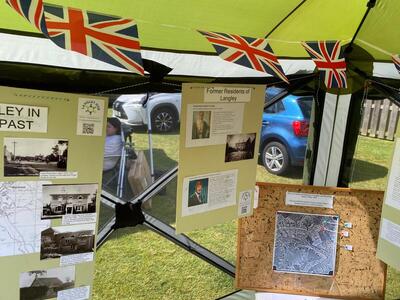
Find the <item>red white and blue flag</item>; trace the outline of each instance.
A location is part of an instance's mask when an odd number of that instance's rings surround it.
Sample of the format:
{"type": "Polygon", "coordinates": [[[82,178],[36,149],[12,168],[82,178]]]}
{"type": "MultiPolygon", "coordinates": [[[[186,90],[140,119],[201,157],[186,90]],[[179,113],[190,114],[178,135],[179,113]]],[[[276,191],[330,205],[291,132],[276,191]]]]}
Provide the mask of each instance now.
{"type": "Polygon", "coordinates": [[[313,41],[311,42],[302,42],[302,45],[309,54],[320,72],[321,77],[324,81],[327,88],[347,88],[346,63],[341,51],[340,41],[313,41]]]}
{"type": "Polygon", "coordinates": [[[279,78],[288,83],[289,82],[284,73],[282,68],[267,41],[267,40],[260,38],[254,38],[231,34],[213,32],[199,31],[213,46],[218,55],[224,60],[266,73],[279,78]]]}
{"type": "Polygon", "coordinates": [[[131,71],[139,74],[143,76],[144,72],[139,43],[137,26],[136,22],[130,19],[104,15],[66,7],[47,5],[43,5],[42,0],[6,0],[8,4],[32,23],[55,43],[62,48],[78,52],[102,61],[131,71]]]}
{"type": "Polygon", "coordinates": [[[144,73],[140,51],[140,45],[138,37],[137,24],[133,20],[94,13],[72,8],[44,5],[45,20],[49,38],[57,45],[68,50],[72,50],[119,67],[125,68],[135,73],[143,75],[144,73]]]}
{"type": "Polygon", "coordinates": [[[395,66],[399,73],[400,73],[400,56],[398,55],[392,55],[392,60],[395,66]]]}
{"type": "Polygon", "coordinates": [[[40,31],[47,36],[47,32],[46,28],[43,13],[43,4],[42,0],[6,0],[6,3],[14,9],[18,13],[26,19],[32,24],[40,31]]]}

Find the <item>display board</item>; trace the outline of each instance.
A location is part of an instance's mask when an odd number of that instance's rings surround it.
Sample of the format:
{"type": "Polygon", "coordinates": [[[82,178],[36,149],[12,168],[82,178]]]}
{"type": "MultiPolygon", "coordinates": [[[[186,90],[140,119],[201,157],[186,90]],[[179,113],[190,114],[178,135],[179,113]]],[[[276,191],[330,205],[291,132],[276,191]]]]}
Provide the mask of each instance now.
{"type": "Polygon", "coordinates": [[[270,292],[336,298],[361,299],[384,299],[386,265],[375,257],[383,198],[383,192],[337,188],[265,183],[258,183],[260,189],[258,206],[253,215],[239,220],[238,231],[238,247],[236,271],[236,287],[270,292]]]}
{"type": "Polygon", "coordinates": [[[397,131],[397,136],[395,140],[392,161],[388,178],[388,181],[385,195],[385,199],[382,210],[381,230],[380,231],[377,256],[389,265],[400,271],[400,122],[397,131]]]}
{"type": "Polygon", "coordinates": [[[0,299],[14,300],[23,299],[54,299],[69,300],[90,298],[94,272],[95,238],[96,234],[101,184],[107,99],[99,97],[4,87],[0,87],[0,143],[3,153],[0,160],[0,299]]]}
{"type": "Polygon", "coordinates": [[[178,181],[177,196],[176,229],[178,233],[206,227],[251,214],[252,212],[256,174],[263,108],[265,99],[265,85],[183,84],[182,94],[178,181]]]}

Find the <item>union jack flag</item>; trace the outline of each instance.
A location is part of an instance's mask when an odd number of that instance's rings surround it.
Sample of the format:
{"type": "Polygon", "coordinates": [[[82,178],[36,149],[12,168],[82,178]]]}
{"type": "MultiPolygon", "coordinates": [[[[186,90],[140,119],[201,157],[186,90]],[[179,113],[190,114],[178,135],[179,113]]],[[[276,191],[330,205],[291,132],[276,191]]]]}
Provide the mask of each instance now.
{"type": "Polygon", "coordinates": [[[327,88],[347,88],[346,67],[346,63],[340,50],[341,50],[340,41],[313,41],[311,42],[302,42],[302,45],[309,54],[320,72],[320,76],[324,79],[325,84],[327,88]]]}
{"type": "Polygon", "coordinates": [[[282,68],[267,41],[261,38],[254,38],[231,34],[213,32],[199,31],[213,46],[218,55],[223,59],[229,62],[235,63],[246,67],[270,74],[279,78],[288,83],[289,82],[284,73],[282,68]]]}
{"type": "Polygon", "coordinates": [[[42,0],[6,0],[6,3],[14,9],[18,13],[26,19],[32,24],[40,31],[47,36],[47,30],[45,24],[43,13],[43,4],[42,0]]]}
{"type": "Polygon", "coordinates": [[[57,45],[68,50],[72,50],[119,67],[125,68],[135,73],[143,75],[144,71],[140,51],[140,46],[136,22],[134,20],[98,14],[77,9],[55,6],[46,5],[44,7],[45,20],[49,38],[57,45]]]}
{"type": "Polygon", "coordinates": [[[392,60],[395,65],[395,66],[399,73],[400,73],[400,56],[398,55],[392,55],[392,60]]]}

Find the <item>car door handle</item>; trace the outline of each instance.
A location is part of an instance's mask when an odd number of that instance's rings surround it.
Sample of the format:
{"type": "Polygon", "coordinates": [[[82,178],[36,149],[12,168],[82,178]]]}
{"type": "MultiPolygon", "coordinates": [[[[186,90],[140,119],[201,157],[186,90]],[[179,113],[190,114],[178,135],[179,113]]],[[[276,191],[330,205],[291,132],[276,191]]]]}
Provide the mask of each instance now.
{"type": "Polygon", "coordinates": [[[263,124],[266,125],[270,125],[270,122],[268,121],[264,121],[263,124]]]}

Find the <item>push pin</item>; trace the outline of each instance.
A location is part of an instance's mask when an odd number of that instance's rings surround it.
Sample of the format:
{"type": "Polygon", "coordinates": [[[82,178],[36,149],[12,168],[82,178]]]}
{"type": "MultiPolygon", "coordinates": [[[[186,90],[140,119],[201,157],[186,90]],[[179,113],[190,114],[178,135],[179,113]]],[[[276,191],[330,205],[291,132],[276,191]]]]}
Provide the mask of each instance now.
{"type": "Polygon", "coordinates": [[[345,245],[343,246],[345,250],[349,251],[353,251],[353,246],[351,245],[345,245]]]}
{"type": "Polygon", "coordinates": [[[343,230],[340,232],[340,236],[342,237],[346,237],[346,238],[350,236],[348,235],[350,235],[348,231],[343,230]]]}
{"type": "Polygon", "coordinates": [[[352,223],[350,222],[345,222],[344,225],[345,228],[352,228],[352,223]]]}

